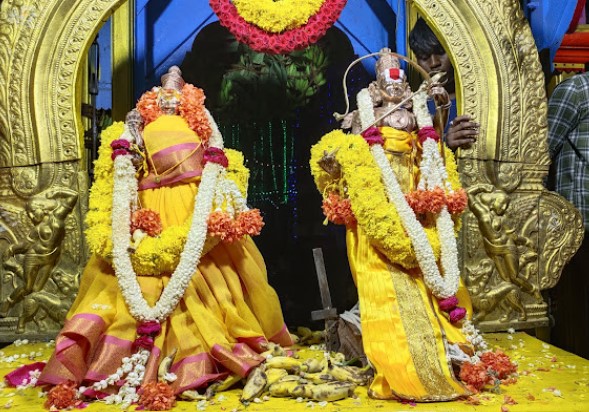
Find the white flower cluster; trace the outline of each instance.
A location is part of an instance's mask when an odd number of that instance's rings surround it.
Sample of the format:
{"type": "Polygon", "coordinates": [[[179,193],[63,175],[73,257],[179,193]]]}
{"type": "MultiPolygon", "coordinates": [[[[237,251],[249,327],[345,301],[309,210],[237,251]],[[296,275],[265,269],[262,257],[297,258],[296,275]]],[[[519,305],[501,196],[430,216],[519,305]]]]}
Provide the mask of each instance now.
{"type": "Polygon", "coordinates": [[[20,385],[17,385],[16,389],[17,391],[29,388],[35,387],[39,378],[41,374],[41,372],[38,368],[34,370],[28,372],[29,378],[23,379],[23,380],[20,385]]]}
{"type": "Polygon", "coordinates": [[[463,322],[461,330],[465,336],[468,342],[469,342],[474,346],[476,353],[471,359],[471,363],[475,363],[479,361],[479,358],[481,354],[489,350],[487,343],[481,335],[478,330],[470,320],[466,319],[463,322]]]}
{"type": "MultiPolygon", "coordinates": [[[[103,400],[106,404],[114,404],[119,405],[124,409],[128,408],[130,405],[138,400],[137,388],[140,387],[144,377],[146,365],[150,355],[150,351],[143,349],[129,357],[123,358],[121,367],[118,368],[116,372],[110,375],[105,379],[94,383],[90,388],[96,391],[101,391],[110,386],[114,386],[120,381],[124,379],[124,383],[119,389],[117,393],[106,396],[103,400]]],[[[78,394],[81,395],[89,388],[81,386],[78,390],[78,394]]]]}
{"type": "MultiPolygon", "coordinates": [[[[371,146],[371,152],[381,172],[383,182],[390,202],[395,206],[403,226],[412,242],[419,265],[423,273],[425,283],[434,295],[439,298],[447,298],[456,294],[459,284],[459,273],[457,257],[457,249],[452,220],[445,207],[436,219],[438,232],[441,244],[441,260],[444,276],[440,272],[433,251],[423,227],[416,217],[415,213],[408,203],[382,146],[376,144],[371,146]]],[[[358,106],[362,123],[363,129],[374,121],[374,114],[372,103],[365,98],[366,88],[358,94],[358,106]]],[[[427,158],[427,154],[424,149],[423,157],[427,158]]]]}
{"type": "Polygon", "coordinates": [[[432,117],[431,117],[427,103],[428,96],[427,95],[427,85],[424,81],[420,87],[418,91],[414,94],[413,99],[413,112],[416,118],[417,124],[419,128],[428,127],[432,127],[433,125],[432,117]]]}
{"type": "Polygon", "coordinates": [[[235,217],[238,213],[243,212],[248,210],[246,202],[241,192],[234,181],[226,177],[226,172],[225,169],[219,179],[215,192],[215,196],[213,202],[213,210],[218,211],[222,211],[224,206],[226,212],[235,217]]]}

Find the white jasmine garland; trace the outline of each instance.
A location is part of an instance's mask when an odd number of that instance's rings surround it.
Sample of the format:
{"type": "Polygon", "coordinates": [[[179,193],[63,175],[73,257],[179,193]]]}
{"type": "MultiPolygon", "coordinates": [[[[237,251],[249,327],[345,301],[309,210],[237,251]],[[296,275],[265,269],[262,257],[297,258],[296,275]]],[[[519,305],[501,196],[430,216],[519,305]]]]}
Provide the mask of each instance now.
{"type": "MultiPolygon", "coordinates": [[[[153,307],[149,305],[143,295],[129,255],[131,243],[130,229],[131,213],[136,208],[138,185],[136,174],[131,155],[120,155],[114,159],[114,180],[112,214],[113,266],[121,292],[131,315],[139,322],[154,321],[161,323],[167,319],[185,293],[191,279],[198,266],[207,235],[207,222],[214,203],[220,207],[224,205],[233,213],[247,210],[246,202],[234,182],[226,178],[226,171],[221,165],[208,161],[203,170],[198,192],[195,199],[191,225],[178,265],[172,274],[159,299],[153,307]]],[[[142,384],[145,373],[145,366],[151,354],[150,350],[142,348],[129,358],[124,358],[121,367],[107,378],[93,384],[91,388],[99,392],[124,379],[124,383],[115,394],[107,396],[104,400],[106,403],[119,404],[125,409],[138,400],[137,388],[142,384]]],[[[209,142],[210,147],[223,149],[223,139],[214,120],[205,108],[212,132],[209,142]]],[[[133,136],[125,129],[122,137],[133,143],[133,136]]],[[[171,374],[167,375],[169,381],[173,381],[176,375],[171,374]]],[[[79,387],[79,394],[83,393],[87,388],[79,387]]]]}
{"type": "MultiPolygon", "coordinates": [[[[390,202],[395,206],[403,226],[412,242],[416,257],[423,274],[425,284],[437,298],[447,298],[455,295],[459,285],[459,274],[456,241],[453,230],[453,223],[445,206],[436,219],[437,229],[441,245],[441,260],[444,276],[440,273],[433,251],[423,227],[416,217],[415,213],[408,203],[382,146],[383,145],[376,144],[371,146],[370,150],[381,172],[381,176],[390,202]]],[[[368,89],[363,89],[358,95],[358,107],[363,130],[375,121],[372,100],[367,99],[368,89]]],[[[436,181],[432,175],[437,174],[439,165],[429,149],[424,151],[423,155],[424,161],[421,179],[426,184],[428,179],[436,181]]]]}

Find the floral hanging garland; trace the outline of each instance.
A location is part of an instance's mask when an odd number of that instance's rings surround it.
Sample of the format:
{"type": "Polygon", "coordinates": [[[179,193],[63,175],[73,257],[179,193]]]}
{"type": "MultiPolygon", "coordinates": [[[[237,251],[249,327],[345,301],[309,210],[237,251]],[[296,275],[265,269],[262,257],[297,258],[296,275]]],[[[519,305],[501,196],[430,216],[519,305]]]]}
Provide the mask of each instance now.
{"type": "MultiPolygon", "coordinates": [[[[114,172],[114,164],[112,158],[114,152],[110,144],[119,138],[123,132],[124,126],[122,122],[117,122],[102,132],[101,137],[102,143],[99,149],[99,156],[95,164],[95,180],[90,191],[89,208],[85,221],[88,228],[85,234],[91,253],[111,261],[113,247],[111,222],[114,172]]],[[[191,222],[190,220],[181,225],[168,227],[156,236],[145,236],[136,248],[131,258],[134,270],[140,275],[147,275],[173,271],[178,264],[180,255],[186,241],[191,222]]],[[[240,152],[230,149],[224,149],[225,154],[228,159],[227,178],[235,182],[242,196],[246,196],[249,173],[248,169],[244,166],[244,158],[240,152]]],[[[219,240],[212,236],[207,239],[203,253],[211,249],[219,240]]]]}
{"type": "Polygon", "coordinates": [[[238,41],[246,44],[254,50],[259,52],[275,54],[285,54],[303,48],[318,41],[335,22],[339,17],[347,1],[343,0],[324,0],[316,13],[311,13],[312,7],[318,3],[310,0],[304,2],[301,13],[295,10],[299,8],[299,2],[291,1],[284,1],[276,2],[276,8],[284,8],[283,12],[275,14],[268,13],[267,2],[251,1],[243,1],[235,3],[230,0],[209,0],[210,6],[218,17],[221,24],[225,27],[236,37],[238,41]],[[278,20],[285,15],[290,15],[294,17],[281,22],[278,20]],[[284,31],[276,32],[272,31],[284,27],[284,31]],[[304,19],[307,14],[311,15],[304,24],[304,19]],[[240,15],[240,11],[244,12],[244,16],[240,15]],[[240,9],[236,8],[239,3],[240,9]]]}
{"type": "MultiPolygon", "coordinates": [[[[459,273],[455,235],[455,226],[444,202],[435,218],[435,226],[424,225],[418,219],[402,191],[383,149],[384,140],[378,129],[369,127],[375,120],[372,101],[367,88],[358,93],[358,107],[362,127],[367,130],[361,136],[344,134],[340,131],[332,132],[322,139],[323,145],[312,149],[311,166],[319,188],[324,191],[332,185],[330,176],[322,172],[318,162],[324,153],[334,153],[338,162],[347,170],[354,170],[353,174],[344,175],[347,184],[346,191],[354,213],[375,246],[383,251],[389,260],[409,268],[420,266],[425,283],[439,302],[440,309],[448,313],[451,322],[456,323],[464,317],[467,312],[459,305],[455,295],[459,286],[459,273]],[[443,270],[443,277],[437,263],[439,259],[443,270]],[[347,139],[348,143],[339,140],[347,139]]],[[[421,176],[419,186],[421,190],[438,188],[452,192],[460,187],[456,180],[451,178],[439,154],[429,114],[421,109],[427,97],[423,89],[414,96],[417,120],[423,140],[424,150],[420,166],[421,176]]]]}

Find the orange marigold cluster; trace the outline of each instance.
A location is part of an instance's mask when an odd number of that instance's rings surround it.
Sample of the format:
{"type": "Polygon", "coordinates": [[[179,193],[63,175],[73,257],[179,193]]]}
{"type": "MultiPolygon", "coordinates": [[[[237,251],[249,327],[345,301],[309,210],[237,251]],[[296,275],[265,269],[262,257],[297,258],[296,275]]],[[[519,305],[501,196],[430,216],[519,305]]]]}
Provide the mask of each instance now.
{"type": "Polygon", "coordinates": [[[182,95],[178,109],[180,114],[187,122],[189,126],[200,138],[203,142],[207,142],[212,133],[211,126],[207,118],[204,103],[205,99],[205,95],[202,89],[199,88],[187,83],[182,87],[182,95]]]}
{"type": "Polygon", "coordinates": [[[326,216],[328,220],[335,224],[346,225],[355,225],[357,222],[351,207],[351,203],[349,199],[342,199],[336,192],[330,192],[328,196],[323,199],[322,207],[324,215],[326,216]]]}
{"type": "Polygon", "coordinates": [[[144,93],[140,98],[136,106],[136,107],[144,121],[145,125],[149,124],[161,116],[162,112],[157,102],[157,98],[158,94],[157,91],[152,90],[144,93]]]}
{"type": "Polygon", "coordinates": [[[260,234],[264,223],[259,209],[250,209],[250,210],[243,212],[239,214],[237,219],[236,224],[238,228],[238,232],[244,234],[242,235],[256,236],[260,234]]]}
{"type": "Polygon", "coordinates": [[[465,210],[468,202],[466,191],[462,188],[450,193],[446,193],[443,189],[437,187],[432,190],[415,190],[406,194],[406,200],[417,215],[428,213],[436,214],[440,212],[445,204],[450,214],[460,214],[465,210]]]}
{"type": "Polygon", "coordinates": [[[481,361],[474,364],[467,362],[463,363],[461,367],[459,376],[461,380],[475,390],[478,391],[486,385],[494,383],[496,379],[504,381],[511,375],[517,371],[517,367],[504,352],[498,350],[494,352],[490,351],[483,353],[480,357],[481,361]]]}
{"type": "MultiPolygon", "coordinates": [[[[207,142],[212,133],[212,129],[206,114],[204,103],[205,97],[203,90],[191,84],[186,84],[182,87],[180,102],[178,106],[178,112],[186,121],[188,125],[199,137],[203,143],[207,142]]],[[[150,123],[162,115],[162,111],[157,102],[158,93],[155,89],[144,93],[139,100],[136,107],[143,119],[145,125],[150,123]]]]}
{"type": "Polygon", "coordinates": [[[264,224],[262,217],[260,213],[259,209],[253,209],[239,213],[235,220],[229,213],[221,211],[212,212],[209,216],[208,221],[208,233],[212,236],[219,237],[224,243],[230,243],[241,238],[246,235],[253,236],[259,235],[264,224]]]}
{"type": "Polygon", "coordinates": [[[460,214],[467,208],[468,200],[466,192],[462,187],[454,192],[446,194],[446,199],[448,210],[451,214],[460,214]]]}
{"type": "Polygon", "coordinates": [[[158,411],[170,410],[174,406],[175,400],[174,390],[167,384],[163,382],[151,382],[142,386],[140,397],[137,404],[145,410],[158,411]]]}
{"type": "Polygon", "coordinates": [[[459,376],[461,380],[474,390],[477,391],[481,390],[487,383],[493,383],[493,377],[489,373],[486,366],[482,362],[478,362],[474,364],[468,362],[464,362],[461,367],[459,376]]]}
{"type": "Polygon", "coordinates": [[[163,228],[161,220],[159,213],[153,210],[149,209],[139,209],[132,214],[131,219],[130,231],[133,233],[138,229],[144,231],[148,235],[152,237],[158,236],[162,232],[163,228]]]}
{"type": "Polygon", "coordinates": [[[486,365],[488,369],[495,371],[498,379],[506,379],[510,375],[517,371],[517,367],[503,351],[498,350],[494,352],[490,351],[486,352],[481,355],[481,359],[482,363],[486,365]]]}
{"type": "Polygon", "coordinates": [[[417,214],[423,214],[427,213],[438,214],[446,203],[446,195],[443,189],[437,187],[432,190],[416,190],[409,192],[406,196],[407,201],[410,206],[415,212],[417,214]]]}
{"type": "Polygon", "coordinates": [[[75,407],[82,404],[82,400],[79,399],[77,391],[77,384],[73,381],[70,380],[55,386],[48,392],[44,406],[49,409],[66,409],[75,407]]]}

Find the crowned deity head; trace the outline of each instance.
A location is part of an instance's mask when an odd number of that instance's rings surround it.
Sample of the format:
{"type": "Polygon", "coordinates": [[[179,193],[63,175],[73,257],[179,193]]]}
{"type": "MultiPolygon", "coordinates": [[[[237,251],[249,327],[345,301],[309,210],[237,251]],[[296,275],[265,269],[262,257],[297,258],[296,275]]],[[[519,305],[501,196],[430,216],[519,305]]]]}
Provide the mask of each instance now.
{"type": "Polygon", "coordinates": [[[411,90],[407,82],[405,72],[400,66],[399,59],[387,47],[380,51],[380,56],[376,64],[376,73],[377,85],[380,90],[384,101],[396,104],[400,102],[405,98],[410,96],[411,90]]]}
{"type": "Polygon", "coordinates": [[[182,89],[185,83],[184,78],[183,80],[181,70],[176,66],[171,66],[166,74],[162,75],[161,80],[162,86],[158,92],[157,102],[162,111],[167,114],[175,114],[177,108],[180,101],[182,89]]]}

